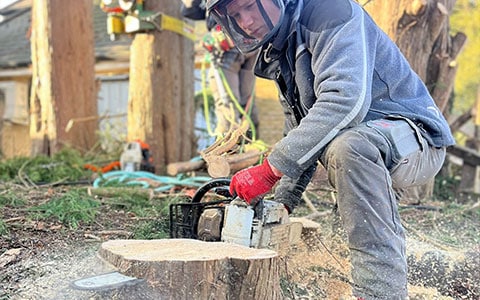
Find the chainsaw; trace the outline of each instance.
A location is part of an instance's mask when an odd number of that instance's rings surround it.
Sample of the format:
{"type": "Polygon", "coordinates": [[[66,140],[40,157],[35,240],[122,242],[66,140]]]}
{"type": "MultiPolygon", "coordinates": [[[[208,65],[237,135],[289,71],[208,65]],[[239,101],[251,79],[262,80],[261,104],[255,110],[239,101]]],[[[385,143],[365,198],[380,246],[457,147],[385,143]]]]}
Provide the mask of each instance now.
{"type": "Polygon", "coordinates": [[[120,157],[120,165],[122,170],[130,172],[139,171],[145,171],[155,173],[155,168],[153,164],[153,159],[150,153],[150,149],[148,144],[140,140],[136,140],[136,141],[125,144],[124,149],[120,157]]]}
{"type": "Polygon", "coordinates": [[[170,204],[170,238],[187,238],[205,241],[218,241],[237,244],[254,248],[283,249],[299,241],[301,236],[302,226],[301,222],[290,222],[288,213],[283,204],[270,200],[262,199],[251,206],[238,197],[233,197],[229,192],[230,179],[224,178],[218,178],[207,182],[197,190],[190,202],[170,204]]]}
{"type": "MultiPolygon", "coordinates": [[[[287,212],[282,203],[262,199],[254,205],[250,205],[237,197],[232,197],[229,191],[230,179],[217,178],[210,181],[199,187],[190,202],[170,204],[170,237],[196,239],[211,242],[221,242],[232,243],[254,248],[265,248],[275,250],[282,250],[300,241],[303,227],[301,222],[291,222],[287,212]]],[[[72,287],[81,290],[97,290],[102,291],[125,285],[131,286],[143,282],[143,280],[116,272],[112,272],[85,278],[74,281],[72,287]]]]}

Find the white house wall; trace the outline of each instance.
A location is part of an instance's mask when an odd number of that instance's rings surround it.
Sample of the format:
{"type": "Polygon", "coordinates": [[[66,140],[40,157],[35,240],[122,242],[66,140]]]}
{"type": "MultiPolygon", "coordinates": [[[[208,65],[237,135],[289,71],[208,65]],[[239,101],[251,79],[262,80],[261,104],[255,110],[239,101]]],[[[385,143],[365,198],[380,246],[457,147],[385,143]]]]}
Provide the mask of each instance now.
{"type": "Polygon", "coordinates": [[[6,81],[4,82],[0,82],[0,89],[3,93],[5,98],[4,102],[5,107],[3,115],[1,120],[13,123],[23,125],[29,125],[28,99],[29,95],[28,94],[29,87],[27,82],[19,81],[6,81]]]}
{"type": "Polygon", "coordinates": [[[128,76],[112,76],[99,78],[102,81],[98,95],[98,114],[101,119],[99,123],[99,129],[102,133],[110,135],[116,139],[121,139],[125,140],[127,132],[127,120],[128,98],[128,76]]]}

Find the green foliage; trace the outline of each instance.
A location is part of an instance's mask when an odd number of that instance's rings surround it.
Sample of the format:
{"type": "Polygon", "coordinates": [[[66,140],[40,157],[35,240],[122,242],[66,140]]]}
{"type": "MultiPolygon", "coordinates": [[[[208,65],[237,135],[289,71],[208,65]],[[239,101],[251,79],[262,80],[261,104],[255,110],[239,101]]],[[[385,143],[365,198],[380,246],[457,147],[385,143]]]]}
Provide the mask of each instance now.
{"type": "Polygon", "coordinates": [[[435,177],[433,194],[434,198],[441,201],[450,201],[455,200],[457,190],[460,183],[461,178],[458,176],[443,176],[439,175],[435,177]]]}
{"type": "Polygon", "coordinates": [[[452,33],[462,32],[467,35],[467,42],[463,50],[458,57],[458,69],[455,80],[455,95],[454,111],[463,112],[470,109],[474,103],[477,96],[477,92],[480,87],[480,21],[480,5],[479,1],[465,0],[457,0],[454,11],[450,18],[451,29],[452,33]]]}
{"type": "Polygon", "coordinates": [[[26,204],[26,200],[23,198],[18,196],[11,188],[0,193],[0,207],[3,206],[8,206],[17,207],[22,206],[26,204]]]}
{"type": "Polygon", "coordinates": [[[141,223],[135,228],[134,233],[134,239],[164,239],[169,237],[169,226],[168,217],[159,217],[158,219],[141,223]]]}
{"type": "Polygon", "coordinates": [[[75,229],[78,227],[80,222],[90,223],[94,221],[97,214],[98,215],[100,203],[88,196],[85,190],[77,189],[71,189],[62,196],[56,197],[45,203],[30,209],[34,213],[34,217],[41,219],[55,218],[63,224],[75,229]]]}
{"type": "Polygon", "coordinates": [[[152,199],[145,193],[135,193],[135,189],[129,188],[130,192],[126,192],[125,189],[120,189],[118,194],[113,193],[110,188],[110,197],[103,199],[103,203],[107,204],[112,209],[119,209],[132,213],[136,216],[147,220],[137,224],[133,230],[134,239],[155,239],[168,238],[170,234],[169,221],[169,208],[170,204],[188,201],[184,195],[172,195],[171,197],[158,199],[156,198],[152,199]]]}
{"type": "Polygon", "coordinates": [[[139,194],[132,193],[126,194],[125,193],[117,195],[113,198],[108,199],[108,204],[116,209],[120,209],[134,213],[136,216],[143,217],[155,215],[160,208],[157,207],[152,204],[147,197],[139,193],[139,194]]]}
{"type": "Polygon", "coordinates": [[[5,222],[1,219],[0,220],[0,236],[4,236],[8,235],[9,232],[8,227],[5,222]]]}
{"type": "Polygon", "coordinates": [[[104,119],[100,125],[101,130],[96,131],[99,141],[98,145],[100,149],[100,153],[96,153],[95,157],[97,161],[99,157],[103,157],[103,160],[118,160],[122,152],[125,145],[125,142],[127,139],[126,133],[121,130],[124,128],[123,119],[116,119],[109,122],[104,119]]]}
{"type": "Polygon", "coordinates": [[[51,157],[40,155],[32,158],[22,157],[14,158],[0,163],[0,180],[5,181],[14,181],[18,182],[22,179],[28,178],[29,181],[36,183],[50,183],[60,181],[70,180],[71,181],[78,180],[86,176],[86,171],[83,169],[84,161],[79,152],[72,149],[65,148],[58,152],[51,157]]]}
{"type": "Polygon", "coordinates": [[[3,181],[9,181],[15,179],[21,167],[29,161],[29,158],[25,157],[15,157],[17,158],[10,159],[0,163],[0,180],[3,181]]]}

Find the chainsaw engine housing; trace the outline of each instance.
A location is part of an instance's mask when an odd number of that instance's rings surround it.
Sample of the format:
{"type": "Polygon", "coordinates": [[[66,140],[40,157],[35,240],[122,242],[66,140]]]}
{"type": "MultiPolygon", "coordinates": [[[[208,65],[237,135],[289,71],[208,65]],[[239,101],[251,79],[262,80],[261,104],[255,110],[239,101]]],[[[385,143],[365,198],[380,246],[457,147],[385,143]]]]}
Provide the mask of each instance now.
{"type": "Polygon", "coordinates": [[[214,179],[198,189],[191,203],[180,203],[170,205],[170,238],[189,238],[207,241],[219,241],[237,244],[255,248],[267,248],[277,250],[300,240],[302,224],[290,222],[288,213],[282,204],[271,200],[261,200],[253,207],[240,199],[231,197],[228,192],[229,179],[214,179]],[[204,197],[212,188],[216,194],[226,195],[226,199],[216,201],[206,202],[204,197]]]}
{"type": "Polygon", "coordinates": [[[197,227],[198,239],[205,241],[217,241],[221,240],[221,236],[222,226],[224,219],[224,209],[220,208],[210,208],[204,210],[200,216],[197,227]]]}

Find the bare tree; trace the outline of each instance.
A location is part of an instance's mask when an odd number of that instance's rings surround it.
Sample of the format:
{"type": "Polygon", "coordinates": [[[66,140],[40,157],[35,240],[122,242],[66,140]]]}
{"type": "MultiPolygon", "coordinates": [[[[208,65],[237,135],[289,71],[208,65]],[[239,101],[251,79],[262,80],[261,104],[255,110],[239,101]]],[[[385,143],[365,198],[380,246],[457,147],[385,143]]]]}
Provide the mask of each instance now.
{"type": "Polygon", "coordinates": [[[397,44],[413,68],[427,85],[431,94],[445,115],[449,113],[445,110],[449,105],[449,101],[452,91],[457,68],[456,59],[466,41],[466,37],[463,33],[459,33],[452,37],[449,31],[449,17],[452,12],[456,0],[361,0],[360,2],[380,26],[397,44]]]}
{"type": "MultiPolygon", "coordinates": [[[[396,43],[406,57],[412,67],[426,84],[432,96],[444,115],[448,118],[451,97],[457,68],[456,59],[466,41],[466,37],[462,32],[452,37],[449,31],[449,17],[457,0],[362,0],[358,2],[363,5],[377,23],[396,43]]],[[[409,202],[415,202],[432,195],[433,191],[434,180],[423,186],[411,188],[397,192],[400,198],[409,202]]]]}
{"type": "MultiPolygon", "coordinates": [[[[128,116],[128,140],[142,139],[149,144],[152,152],[157,173],[165,173],[167,163],[192,159],[195,149],[194,124],[194,71],[194,59],[193,42],[185,37],[170,30],[153,30],[146,33],[137,33],[131,46],[129,99],[128,116]]],[[[180,18],[180,7],[181,1],[161,0],[157,1],[145,1],[145,10],[180,18]]],[[[156,27],[161,27],[160,23],[163,16],[154,19],[156,27]]]]}
{"type": "Polygon", "coordinates": [[[94,44],[91,0],[64,1],[58,0],[49,0],[45,1],[32,1],[32,32],[31,39],[32,61],[32,84],[30,100],[31,115],[30,122],[30,133],[32,141],[32,155],[54,153],[66,145],[85,151],[90,149],[95,144],[95,131],[97,127],[96,119],[97,111],[94,69],[94,44]],[[75,123],[70,129],[66,127],[77,119],[85,119],[93,121],[75,123]]]}

